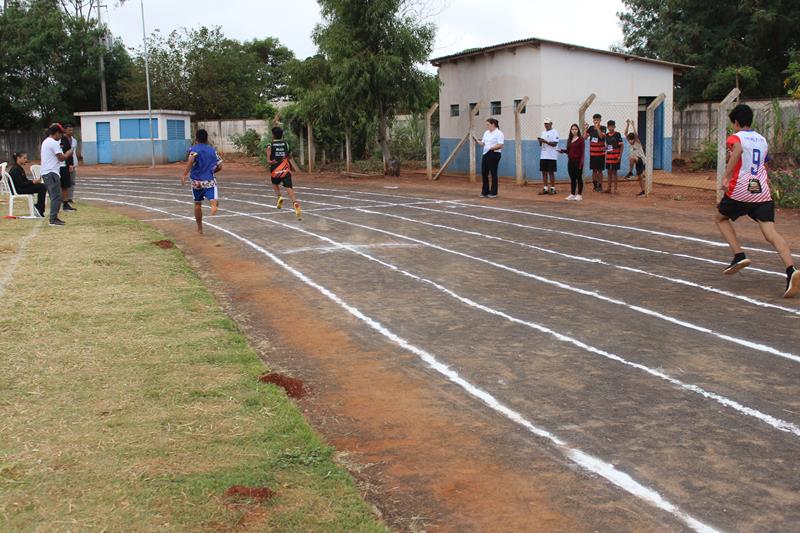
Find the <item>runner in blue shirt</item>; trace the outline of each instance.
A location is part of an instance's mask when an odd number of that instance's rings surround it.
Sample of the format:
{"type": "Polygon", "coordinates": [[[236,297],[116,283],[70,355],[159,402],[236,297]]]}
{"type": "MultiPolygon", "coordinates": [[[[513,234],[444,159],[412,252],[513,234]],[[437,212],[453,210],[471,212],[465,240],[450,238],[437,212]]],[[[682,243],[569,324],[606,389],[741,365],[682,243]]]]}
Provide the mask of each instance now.
{"type": "Polygon", "coordinates": [[[218,194],[215,173],[222,169],[221,160],[214,149],[208,143],[208,134],[206,130],[200,128],[195,135],[196,144],[189,149],[189,155],[183,176],[181,178],[181,184],[186,185],[188,176],[191,176],[192,190],[195,204],[194,211],[198,233],[203,234],[202,217],[202,203],[204,199],[209,201],[211,208],[211,215],[217,214],[218,206],[218,194]]]}

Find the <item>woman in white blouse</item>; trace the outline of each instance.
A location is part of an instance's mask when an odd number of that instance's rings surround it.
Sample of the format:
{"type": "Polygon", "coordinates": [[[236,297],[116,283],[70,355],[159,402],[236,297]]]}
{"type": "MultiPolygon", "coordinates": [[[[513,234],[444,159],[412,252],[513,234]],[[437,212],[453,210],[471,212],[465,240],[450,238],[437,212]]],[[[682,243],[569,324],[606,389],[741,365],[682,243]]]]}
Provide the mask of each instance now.
{"type": "Polygon", "coordinates": [[[483,147],[482,166],[482,178],[483,184],[481,196],[485,198],[495,198],[498,193],[498,166],[501,158],[501,154],[504,143],[504,135],[499,128],[499,122],[493,118],[489,118],[486,122],[487,129],[483,135],[482,140],[475,139],[478,144],[483,147]],[[489,178],[491,173],[492,180],[490,187],[489,178]]]}

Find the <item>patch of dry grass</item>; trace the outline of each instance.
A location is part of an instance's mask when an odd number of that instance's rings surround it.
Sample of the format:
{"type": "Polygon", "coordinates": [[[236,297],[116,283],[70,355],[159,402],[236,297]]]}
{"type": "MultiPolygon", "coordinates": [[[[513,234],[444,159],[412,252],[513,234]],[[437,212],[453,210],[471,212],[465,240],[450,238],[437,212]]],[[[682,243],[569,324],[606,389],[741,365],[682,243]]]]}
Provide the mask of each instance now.
{"type": "MultiPolygon", "coordinates": [[[[332,452],[312,431],[282,391],[256,381],[265,368],[231,320],[226,317],[177,249],[162,249],[149,244],[164,237],[148,227],[104,210],[83,205],[64,228],[44,227],[30,243],[7,288],[0,324],[0,530],[5,531],[385,531],[360,497],[347,473],[333,463],[332,452]],[[279,494],[267,502],[230,501],[222,495],[231,485],[268,486],[279,494]]],[[[16,251],[19,240],[30,232],[32,221],[0,221],[0,277],[16,251]]]]}

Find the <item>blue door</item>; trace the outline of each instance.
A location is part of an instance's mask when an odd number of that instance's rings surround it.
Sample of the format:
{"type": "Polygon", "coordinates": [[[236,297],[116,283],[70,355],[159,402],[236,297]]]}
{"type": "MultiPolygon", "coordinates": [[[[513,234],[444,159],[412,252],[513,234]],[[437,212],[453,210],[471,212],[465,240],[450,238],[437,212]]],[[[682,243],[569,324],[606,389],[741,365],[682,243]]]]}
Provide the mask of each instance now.
{"type": "MultiPolygon", "coordinates": [[[[653,165],[654,169],[663,169],[664,143],[664,102],[654,111],[653,165]]],[[[655,97],[639,97],[639,105],[637,131],[642,144],[646,149],[647,143],[646,109],[655,99],[655,97]]]]}
{"type": "Polygon", "coordinates": [[[98,122],[96,125],[97,153],[98,163],[103,164],[112,164],[111,133],[110,122],[98,122]]]}
{"type": "Polygon", "coordinates": [[[168,162],[174,162],[186,160],[186,153],[187,145],[185,127],[185,120],[167,120],[168,148],[168,162]]]}

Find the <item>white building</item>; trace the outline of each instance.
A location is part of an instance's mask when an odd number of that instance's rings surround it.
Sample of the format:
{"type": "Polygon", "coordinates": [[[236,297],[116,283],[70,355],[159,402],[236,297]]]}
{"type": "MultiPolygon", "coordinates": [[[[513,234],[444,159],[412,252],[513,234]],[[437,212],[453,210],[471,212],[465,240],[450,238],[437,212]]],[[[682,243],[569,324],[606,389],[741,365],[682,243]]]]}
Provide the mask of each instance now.
{"type": "MultiPolygon", "coordinates": [[[[81,118],[81,146],[84,163],[89,165],[98,164],[126,164],[131,165],[150,164],[152,159],[151,133],[147,110],[137,111],[80,112],[75,114],[81,118]]],[[[152,133],[155,150],[155,159],[157,164],[181,161],[187,158],[187,149],[191,146],[190,127],[190,118],[194,113],[186,111],[152,110],[152,133]]]]}
{"type": "MultiPolygon", "coordinates": [[[[526,39],[463,52],[434,59],[430,62],[438,68],[441,84],[439,100],[441,149],[440,156],[443,163],[469,128],[468,119],[469,109],[480,101],[480,115],[476,117],[473,133],[479,138],[484,128],[484,120],[491,116],[497,118],[506,137],[506,143],[499,170],[502,176],[515,175],[514,140],[514,105],[525,97],[530,99],[521,121],[524,175],[529,179],[540,178],[538,137],[543,129],[543,118],[550,118],[559,132],[563,147],[571,125],[578,122],[579,107],[593,92],[597,97],[586,112],[586,121],[591,123],[592,114],[601,113],[604,125],[609,118],[615,120],[619,131],[624,132],[627,119],[635,120],[641,139],[645,142],[645,108],[662,92],[667,98],[656,112],[654,143],[654,168],[672,170],[672,116],[674,75],[690,67],[678,64],[540,39],[526,39]]],[[[448,170],[465,173],[469,167],[468,150],[463,147],[448,170]]],[[[559,159],[559,178],[567,178],[566,155],[559,159]]],[[[623,158],[622,172],[627,172],[627,159],[623,158]]]]}

